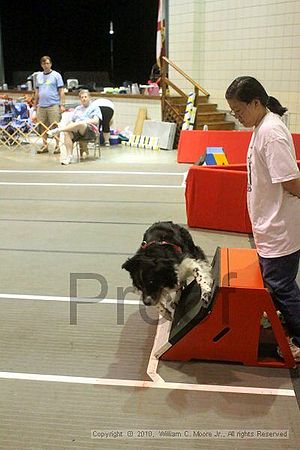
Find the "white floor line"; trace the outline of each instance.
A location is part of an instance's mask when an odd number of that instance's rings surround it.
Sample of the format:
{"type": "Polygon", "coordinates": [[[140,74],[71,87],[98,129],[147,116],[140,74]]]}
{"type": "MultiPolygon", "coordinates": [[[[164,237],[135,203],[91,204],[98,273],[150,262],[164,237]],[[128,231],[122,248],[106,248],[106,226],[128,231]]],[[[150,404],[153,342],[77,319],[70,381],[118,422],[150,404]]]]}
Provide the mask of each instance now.
{"type": "MultiPolygon", "coordinates": [[[[124,380],[112,379],[104,379],[85,377],[46,375],[25,373],[0,372],[0,378],[22,380],[75,383],[83,384],[113,386],[160,388],[175,390],[186,390],[210,392],[264,395],[287,396],[295,396],[294,390],[285,389],[275,389],[263,388],[243,387],[193,384],[181,383],[173,383],[164,381],[157,372],[159,360],[155,354],[163,343],[161,339],[166,340],[171,322],[165,322],[158,326],[154,342],[147,369],[147,374],[153,381],[124,380]]],[[[0,300],[15,299],[22,300],[53,301],[70,302],[70,297],[37,295],[27,294],[12,294],[0,293],[0,300]]],[[[98,299],[94,303],[115,304],[119,301],[126,305],[138,305],[142,302],[138,300],[98,299]]],[[[78,301],[84,301],[91,302],[94,298],[78,298],[78,301]]]]}
{"type": "Polygon", "coordinates": [[[27,174],[25,173],[36,174],[74,174],[78,175],[79,174],[106,174],[129,175],[145,175],[156,176],[154,175],[163,176],[182,176],[186,172],[178,172],[180,173],[172,172],[160,172],[126,171],[116,171],[94,170],[89,171],[81,170],[24,170],[0,169],[0,173],[22,173],[27,174]]]}
{"type": "Polygon", "coordinates": [[[36,182],[0,182],[0,185],[5,185],[28,186],[58,186],[79,187],[116,187],[121,188],[119,187],[124,187],[131,188],[129,187],[140,188],[157,188],[161,189],[165,188],[176,189],[181,189],[184,187],[181,185],[151,185],[131,184],[127,184],[93,183],[54,183],[48,182],[50,183],[36,182]]]}
{"type": "MultiPolygon", "coordinates": [[[[0,300],[8,300],[13,299],[23,300],[46,301],[70,302],[70,297],[66,296],[50,296],[44,295],[22,294],[14,294],[0,293],[0,300]]],[[[82,301],[99,303],[108,304],[117,304],[118,302],[127,305],[138,305],[142,302],[138,300],[114,299],[107,298],[103,299],[97,299],[86,297],[88,298],[80,298],[78,297],[77,301],[82,301]]]]}
{"type": "Polygon", "coordinates": [[[188,171],[187,171],[182,174],[183,176],[182,186],[185,187],[186,187],[186,182],[188,174],[188,171]]]}
{"type": "Polygon", "coordinates": [[[151,378],[153,382],[166,382],[162,378],[157,372],[159,360],[155,355],[157,351],[168,339],[172,322],[170,321],[163,320],[160,315],[159,322],[157,328],[152,350],[150,356],[147,368],[147,375],[151,378]],[[164,330],[164,333],[161,331],[164,330]]]}
{"type": "Polygon", "coordinates": [[[70,383],[90,385],[116,386],[125,387],[151,388],[175,390],[201,391],[205,392],[226,393],[242,394],[263,395],[282,396],[295,397],[295,393],[294,390],[288,389],[276,389],[251,387],[212,385],[163,382],[143,381],[137,380],[115,379],[69,376],[36,374],[26,373],[0,372],[0,379],[21,380],[34,381],[49,382],[70,383]]]}

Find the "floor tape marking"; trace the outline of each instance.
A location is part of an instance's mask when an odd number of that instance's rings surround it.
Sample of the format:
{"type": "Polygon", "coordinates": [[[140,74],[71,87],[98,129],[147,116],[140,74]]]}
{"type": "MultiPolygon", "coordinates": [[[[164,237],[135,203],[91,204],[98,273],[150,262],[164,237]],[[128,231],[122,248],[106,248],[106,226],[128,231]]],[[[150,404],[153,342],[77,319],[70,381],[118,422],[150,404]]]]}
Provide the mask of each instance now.
{"type": "Polygon", "coordinates": [[[150,388],[177,390],[183,390],[198,391],[222,393],[249,394],[256,395],[265,395],[282,396],[295,397],[295,391],[288,389],[281,389],[259,388],[236,386],[227,386],[179,383],[155,381],[157,382],[150,381],[100,378],[51,375],[24,373],[4,372],[0,372],[0,378],[3,379],[50,382],[71,383],[90,385],[117,386],[129,387],[150,388]]]}
{"type": "MultiPolygon", "coordinates": [[[[12,294],[0,293],[0,299],[7,300],[13,299],[23,300],[46,301],[51,301],[70,302],[70,297],[66,296],[49,296],[43,295],[21,294],[12,294]]],[[[85,302],[83,301],[97,303],[111,304],[115,304],[120,303],[130,305],[138,305],[143,303],[138,300],[116,299],[105,298],[103,299],[91,297],[83,298],[78,297],[75,301],[85,302]]]]}
{"type": "Polygon", "coordinates": [[[130,188],[128,187],[141,188],[156,188],[163,189],[161,188],[179,189],[183,189],[183,186],[179,185],[150,185],[130,184],[126,184],[92,183],[54,183],[48,182],[50,183],[34,182],[0,182],[0,185],[4,185],[27,186],[66,186],[74,188],[75,187],[125,187],[130,188]]]}

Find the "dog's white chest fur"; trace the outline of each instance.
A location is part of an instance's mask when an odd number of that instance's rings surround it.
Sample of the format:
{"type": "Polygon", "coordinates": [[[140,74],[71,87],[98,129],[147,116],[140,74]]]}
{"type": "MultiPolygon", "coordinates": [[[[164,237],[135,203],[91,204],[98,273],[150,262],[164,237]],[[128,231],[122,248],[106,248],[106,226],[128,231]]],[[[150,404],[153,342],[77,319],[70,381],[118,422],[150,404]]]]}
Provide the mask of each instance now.
{"type": "Polygon", "coordinates": [[[202,292],[201,297],[203,300],[208,301],[213,281],[211,273],[211,266],[205,261],[192,259],[187,257],[180,263],[177,269],[178,283],[182,285],[187,282],[188,279],[192,277],[196,279],[197,284],[201,287],[202,292]]]}
{"type": "MultiPolygon", "coordinates": [[[[174,269],[177,271],[178,286],[185,286],[189,279],[194,278],[201,289],[201,301],[208,302],[210,298],[211,289],[213,282],[211,271],[211,266],[205,261],[187,257],[183,259],[181,263],[174,269]]],[[[169,290],[165,289],[163,292],[157,307],[161,315],[167,319],[171,321],[174,314],[174,310],[180,298],[180,290],[169,290]]]]}

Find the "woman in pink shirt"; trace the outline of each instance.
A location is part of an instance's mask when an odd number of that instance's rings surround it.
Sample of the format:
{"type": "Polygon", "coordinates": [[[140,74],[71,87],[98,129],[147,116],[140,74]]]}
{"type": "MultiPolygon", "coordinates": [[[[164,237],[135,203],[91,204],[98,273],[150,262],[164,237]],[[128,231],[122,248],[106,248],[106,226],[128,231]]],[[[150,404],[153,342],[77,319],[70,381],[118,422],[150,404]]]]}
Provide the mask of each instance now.
{"type": "Polygon", "coordinates": [[[274,303],[283,315],[290,338],[290,347],[296,362],[300,362],[300,291],[296,281],[299,267],[300,249],[300,179],[292,137],[289,131],[280,118],[287,110],[273,97],[269,97],[263,86],[254,78],[247,76],[235,78],[228,88],[225,96],[233,115],[246,127],[253,127],[253,132],[247,155],[247,170],[248,174],[247,203],[252,226],[254,239],[259,257],[262,273],[265,283],[272,292],[274,303]]]}

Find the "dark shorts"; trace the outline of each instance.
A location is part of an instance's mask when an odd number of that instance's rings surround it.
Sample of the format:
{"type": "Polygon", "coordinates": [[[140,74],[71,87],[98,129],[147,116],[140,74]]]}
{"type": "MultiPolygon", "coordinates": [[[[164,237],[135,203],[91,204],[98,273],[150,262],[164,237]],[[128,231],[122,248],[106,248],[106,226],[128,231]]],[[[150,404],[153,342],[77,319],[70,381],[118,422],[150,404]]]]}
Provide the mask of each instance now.
{"type": "Polygon", "coordinates": [[[286,323],[290,336],[294,336],[294,343],[298,346],[300,346],[300,290],[296,280],[298,272],[300,256],[300,249],[292,254],[280,257],[267,258],[259,257],[263,278],[266,285],[270,288],[275,305],[282,313],[286,323]]]}
{"type": "Polygon", "coordinates": [[[113,109],[109,107],[103,106],[100,107],[100,108],[102,115],[102,131],[106,133],[108,133],[110,130],[110,123],[114,113],[113,109]]]}
{"type": "Polygon", "coordinates": [[[97,135],[92,126],[88,124],[84,135],[82,135],[77,131],[73,131],[72,134],[73,134],[72,141],[75,142],[83,140],[93,140],[95,139],[97,135]]]}

